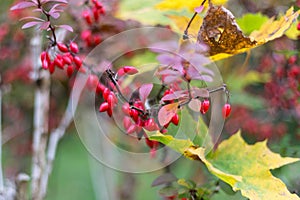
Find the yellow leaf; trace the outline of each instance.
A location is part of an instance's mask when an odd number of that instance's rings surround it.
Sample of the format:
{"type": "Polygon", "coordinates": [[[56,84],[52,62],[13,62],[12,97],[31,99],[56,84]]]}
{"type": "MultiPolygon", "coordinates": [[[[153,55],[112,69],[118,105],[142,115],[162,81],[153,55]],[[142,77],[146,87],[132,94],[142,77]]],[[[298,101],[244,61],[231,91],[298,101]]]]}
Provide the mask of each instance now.
{"type": "Polygon", "coordinates": [[[269,170],[277,168],[300,160],[297,158],[284,158],[268,149],[266,141],[260,142],[253,145],[249,145],[244,141],[239,132],[227,140],[222,142],[219,146],[217,150],[213,153],[211,157],[205,158],[202,149],[195,149],[193,148],[187,149],[191,156],[197,155],[207,166],[211,173],[215,175],[232,186],[235,191],[241,190],[242,195],[252,200],[299,200],[300,198],[296,195],[290,193],[283,182],[279,179],[273,176],[269,170]]]}
{"type": "MultiPolygon", "coordinates": [[[[161,10],[181,10],[186,8],[187,9],[193,12],[195,8],[200,6],[201,4],[201,0],[190,0],[186,1],[180,0],[163,0],[162,2],[156,5],[156,9],[157,8],[161,10]]],[[[212,3],[218,5],[222,5],[226,3],[228,1],[226,0],[212,0],[212,3]]],[[[209,5],[208,4],[208,1],[206,1],[205,6],[209,5]]]]}
{"type": "Polygon", "coordinates": [[[300,159],[296,158],[282,157],[268,149],[266,141],[260,142],[253,145],[248,145],[242,138],[240,132],[234,135],[220,144],[216,151],[207,155],[205,152],[205,148],[196,146],[189,140],[177,139],[170,135],[165,135],[158,132],[152,135],[148,134],[150,139],[158,141],[166,145],[170,148],[182,154],[188,158],[194,160],[201,160],[207,167],[210,172],[225,182],[232,186],[234,191],[241,190],[242,195],[252,200],[300,200],[300,198],[295,194],[290,193],[282,181],[271,174],[270,170],[295,162],[299,161],[300,159]]]}
{"type": "Polygon", "coordinates": [[[274,17],[270,19],[265,23],[262,26],[259,31],[253,31],[250,35],[250,37],[254,38],[258,43],[258,44],[262,44],[280,37],[286,32],[297,18],[300,12],[300,11],[294,12],[294,8],[292,7],[288,10],[287,10],[285,15],[281,17],[277,20],[274,20],[274,17]]]}

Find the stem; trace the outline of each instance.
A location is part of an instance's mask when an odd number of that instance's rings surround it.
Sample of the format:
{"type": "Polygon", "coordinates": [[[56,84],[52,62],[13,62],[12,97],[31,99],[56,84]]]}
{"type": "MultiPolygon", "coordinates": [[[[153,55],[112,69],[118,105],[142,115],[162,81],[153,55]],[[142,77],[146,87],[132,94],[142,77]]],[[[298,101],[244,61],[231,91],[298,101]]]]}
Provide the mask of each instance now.
{"type": "MultiPolygon", "coordinates": [[[[196,16],[197,14],[197,12],[194,13],[194,14],[188,23],[188,24],[184,32],[183,39],[185,40],[189,38],[188,35],[188,30],[191,25],[191,24],[196,16]]],[[[205,4],[206,0],[203,0],[202,4],[201,2],[201,6],[203,6],[205,4]]]]}

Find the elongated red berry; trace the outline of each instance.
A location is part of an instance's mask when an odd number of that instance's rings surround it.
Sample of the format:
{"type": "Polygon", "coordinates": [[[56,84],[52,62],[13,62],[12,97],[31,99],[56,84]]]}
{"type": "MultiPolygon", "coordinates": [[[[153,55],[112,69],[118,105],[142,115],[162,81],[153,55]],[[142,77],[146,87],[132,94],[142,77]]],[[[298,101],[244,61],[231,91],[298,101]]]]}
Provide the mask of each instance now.
{"type": "Polygon", "coordinates": [[[76,55],[79,51],[79,49],[77,43],[73,42],[71,42],[69,46],[71,52],[75,53],[76,55]]]}
{"type": "Polygon", "coordinates": [[[42,62],[42,68],[47,70],[49,67],[49,61],[48,63],[47,59],[44,59],[42,62]]]}
{"type": "Polygon", "coordinates": [[[299,30],[300,32],[300,21],[297,25],[297,30],[299,30]]]}
{"type": "Polygon", "coordinates": [[[74,71],[74,67],[71,65],[70,64],[67,68],[67,73],[68,77],[71,77],[74,71]]]}
{"type": "Polygon", "coordinates": [[[63,59],[63,63],[67,65],[70,65],[72,62],[71,58],[68,56],[65,55],[61,58],[63,59]]]}
{"type": "Polygon", "coordinates": [[[85,10],[87,11],[83,11],[82,15],[85,20],[87,24],[91,25],[92,23],[92,21],[89,11],[85,10]]]}
{"type": "Polygon", "coordinates": [[[177,113],[172,117],[171,121],[173,124],[177,126],[179,123],[179,117],[177,113]]]}
{"type": "Polygon", "coordinates": [[[102,95],[103,95],[104,100],[107,100],[110,93],[110,90],[107,88],[105,88],[102,95]]]}
{"type": "Polygon", "coordinates": [[[115,103],[114,97],[112,92],[108,95],[107,100],[107,101],[110,107],[112,107],[116,104],[115,103]]]}
{"type": "Polygon", "coordinates": [[[222,113],[224,118],[226,118],[230,115],[231,109],[231,105],[228,103],[227,103],[223,106],[222,113]]]}
{"type": "Polygon", "coordinates": [[[109,117],[112,117],[112,108],[109,107],[107,110],[107,113],[109,117]]]}
{"type": "Polygon", "coordinates": [[[126,130],[127,132],[127,134],[131,134],[135,132],[137,128],[135,124],[133,124],[126,130]]]}
{"type": "Polygon", "coordinates": [[[130,116],[130,111],[131,113],[130,107],[128,103],[125,103],[122,107],[122,109],[123,113],[129,116],[130,116]]]}
{"type": "Polygon", "coordinates": [[[57,43],[57,46],[60,51],[65,53],[68,52],[69,52],[69,50],[67,46],[65,44],[61,43],[57,43]]]}
{"type": "Polygon", "coordinates": [[[40,56],[41,62],[44,62],[42,61],[47,60],[48,64],[50,61],[50,57],[48,53],[49,52],[43,51],[40,56]]]}
{"type": "Polygon", "coordinates": [[[132,124],[131,118],[130,118],[126,116],[123,118],[123,125],[126,130],[130,129],[129,128],[132,124]]]}
{"type": "Polygon", "coordinates": [[[53,74],[55,70],[55,66],[54,62],[51,62],[49,65],[49,70],[50,74],[53,74]]]}
{"type": "Polygon", "coordinates": [[[76,56],[74,56],[73,60],[75,64],[78,69],[82,66],[82,61],[80,57],[76,56]]]}
{"type": "Polygon", "coordinates": [[[100,105],[99,110],[99,112],[106,112],[108,110],[109,106],[110,105],[106,102],[104,102],[100,105]]]}
{"type": "Polygon", "coordinates": [[[130,115],[135,122],[137,122],[139,117],[139,114],[137,110],[133,109],[130,110],[130,115]]]}
{"type": "Polygon", "coordinates": [[[133,75],[137,73],[138,73],[138,71],[135,67],[131,66],[124,66],[123,69],[126,74],[133,75]]]}
{"type": "Polygon", "coordinates": [[[210,103],[209,100],[205,99],[201,104],[200,112],[203,114],[204,114],[208,111],[210,107],[210,103]]]}
{"type": "Polygon", "coordinates": [[[61,69],[65,68],[64,67],[64,63],[62,59],[61,57],[61,59],[58,57],[57,56],[54,60],[54,62],[55,66],[56,66],[61,69]]]}

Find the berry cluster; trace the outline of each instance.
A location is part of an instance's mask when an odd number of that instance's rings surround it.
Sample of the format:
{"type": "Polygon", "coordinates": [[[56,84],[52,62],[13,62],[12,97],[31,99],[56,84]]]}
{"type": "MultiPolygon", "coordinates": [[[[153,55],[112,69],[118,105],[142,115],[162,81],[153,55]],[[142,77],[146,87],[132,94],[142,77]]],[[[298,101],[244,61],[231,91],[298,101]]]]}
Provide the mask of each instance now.
{"type": "Polygon", "coordinates": [[[86,1],[86,5],[89,7],[82,12],[82,17],[89,28],[81,32],[81,39],[85,42],[86,46],[91,47],[93,47],[99,44],[102,40],[101,36],[97,33],[98,34],[94,33],[95,27],[97,27],[97,23],[100,21],[100,17],[101,15],[105,15],[105,10],[103,6],[100,2],[96,0],[92,0],[92,5],[89,5],[89,1],[86,1]]]}
{"type": "MultiPolygon", "coordinates": [[[[96,0],[92,0],[92,4],[89,8],[88,10],[84,10],[82,13],[82,16],[87,24],[90,25],[99,21],[100,17],[100,15],[104,15],[105,14],[105,10],[103,6],[100,2],[96,0]]],[[[89,3],[87,2],[86,2],[87,4],[89,3]]]]}
{"type": "Polygon", "coordinates": [[[72,42],[68,45],[62,43],[58,43],[55,45],[59,51],[59,53],[57,52],[53,60],[51,57],[48,52],[49,51],[43,51],[40,56],[42,64],[42,68],[48,70],[51,74],[54,73],[55,69],[57,68],[61,69],[65,69],[68,76],[71,77],[74,72],[80,70],[82,65],[82,61],[80,57],[76,55],[79,51],[78,46],[75,42],[72,42]]]}

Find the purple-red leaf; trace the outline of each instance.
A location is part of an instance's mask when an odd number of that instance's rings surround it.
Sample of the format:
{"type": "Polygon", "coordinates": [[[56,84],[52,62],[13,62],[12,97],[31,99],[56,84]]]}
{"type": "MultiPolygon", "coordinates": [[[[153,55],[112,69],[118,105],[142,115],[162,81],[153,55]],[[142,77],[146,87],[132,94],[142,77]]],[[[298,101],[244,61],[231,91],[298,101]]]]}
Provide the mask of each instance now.
{"type": "Polygon", "coordinates": [[[197,99],[192,99],[188,105],[190,109],[191,109],[196,112],[199,112],[201,108],[201,101],[197,99]]]}
{"type": "Polygon", "coordinates": [[[179,103],[177,102],[175,103],[169,104],[164,106],[159,110],[158,115],[158,120],[160,124],[161,125],[163,126],[169,123],[174,115],[177,113],[178,109],[178,107],[179,103]]]}
{"type": "Polygon", "coordinates": [[[140,101],[141,100],[144,104],[146,100],[151,92],[152,88],[153,88],[153,84],[145,84],[141,86],[139,90],[140,101]]]}
{"type": "Polygon", "coordinates": [[[25,17],[20,19],[20,20],[24,20],[31,19],[43,22],[46,21],[40,18],[29,16],[30,17],[25,17]]]}
{"type": "Polygon", "coordinates": [[[56,2],[61,3],[68,4],[68,1],[66,0],[42,0],[41,3],[43,4],[51,2],[56,2]]]}
{"type": "Polygon", "coordinates": [[[11,11],[15,10],[22,9],[30,7],[36,6],[36,4],[32,2],[28,2],[22,1],[24,2],[21,2],[17,4],[10,8],[11,11]]]}
{"type": "Polygon", "coordinates": [[[36,21],[30,21],[32,22],[25,23],[22,27],[22,29],[25,29],[30,28],[34,26],[39,25],[44,22],[36,21]]]}
{"type": "Polygon", "coordinates": [[[188,96],[188,92],[184,90],[179,90],[181,91],[176,91],[170,94],[165,95],[161,100],[164,101],[169,101],[178,99],[183,97],[187,97],[188,96]]]}
{"type": "Polygon", "coordinates": [[[73,32],[73,28],[71,26],[67,25],[59,25],[55,27],[62,28],[68,31],[73,32]]]}
{"type": "Polygon", "coordinates": [[[191,92],[193,97],[195,98],[197,97],[208,98],[209,96],[209,91],[207,89],[203,88],[195,88],[197,87],[193,88],[191,92]]]}
{"type": "Polygon", "coordinates": [[[41,24],[39,28],[42,30],[47,30],[49,27],[50,23],[51,22],[47,21],[42,23],[41,24]]]}

